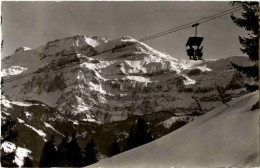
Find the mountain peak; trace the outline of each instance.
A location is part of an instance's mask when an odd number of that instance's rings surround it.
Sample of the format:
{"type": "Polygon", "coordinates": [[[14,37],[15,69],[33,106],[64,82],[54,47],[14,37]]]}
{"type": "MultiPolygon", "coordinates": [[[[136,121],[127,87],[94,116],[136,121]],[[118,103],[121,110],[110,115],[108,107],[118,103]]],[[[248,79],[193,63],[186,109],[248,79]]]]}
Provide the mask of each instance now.
{"type": "Polygon", "coordinates": [[[15,53],[23,51],[32,50],[31,48],[27,47],[20,47],[16,49],[15,52],[15,53]]]}

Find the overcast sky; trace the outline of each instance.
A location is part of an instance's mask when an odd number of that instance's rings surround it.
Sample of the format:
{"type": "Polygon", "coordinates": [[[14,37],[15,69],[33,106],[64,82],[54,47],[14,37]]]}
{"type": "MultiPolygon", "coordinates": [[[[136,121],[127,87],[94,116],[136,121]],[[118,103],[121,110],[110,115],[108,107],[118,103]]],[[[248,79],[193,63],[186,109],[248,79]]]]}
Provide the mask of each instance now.
{"type": "MultiPolygon", "coordinates": [[[[56,39],[81,34],[89,36],[102,36],[106,38],[113,39],[119,38],[123,36],[130,36],[136,39],[140,39],[153,34],[211,15],[234,7],[226,2],[2,2],[2,15],[3,19],[2,32],[2,37],[4,40],[4,45],[2,57],[12,54],[16,48],[23,46],[34,48],[56,39]]],[[[235,25],[227,14],[226,16],[200,25],[198,29],[198,35],[204,37],[204,58],[220,58],[238,55],[242,55],[238,38],[239,35],[245,35],[245,30],[235,25]]],[[[145,42],[155,49],[169,54],[176,58],[183,59],[187,59],[185,48],[186,42],[189,36],[194,36],[194,29],[190,28],[145,42]]]]}

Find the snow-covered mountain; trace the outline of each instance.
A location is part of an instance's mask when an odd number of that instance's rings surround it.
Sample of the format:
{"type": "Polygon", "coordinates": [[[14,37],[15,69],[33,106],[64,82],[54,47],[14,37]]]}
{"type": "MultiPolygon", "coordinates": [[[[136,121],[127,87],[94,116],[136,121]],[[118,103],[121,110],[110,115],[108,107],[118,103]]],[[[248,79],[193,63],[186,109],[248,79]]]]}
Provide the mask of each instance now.
{"type": "MultiPolygon", "coordinates": [[[[108,117],[114,120],[120,120],[125,119],[128,113],[133,113],[141,115],[165,110],[182,109],[194,106],[195,103],[191,97],[193,93],[200,92],[205,88],[209,92],[214,90],[214,84],[220,81],[225,82],[220,85],[227,85],[230,81],[235,72],[230,65],[230,60],[235,60],[239,62],[244,62],[246,58],[240,57],[230,59],[197,61],[185,61],[176,59],[171,56],[155,50],[145,44],[138,41],[130,37],[125,37],[115,40],[107,40],[101,37],[89,37],[81,35],[52,41],[35,49],[31,49],[24,47],[17,49],[14,54],[2,59],[2,75],[8,83],[5,83],[3,88],[5,97],[14,101],[35,100],[40,101],[55,109],[69,117],[77,117],[78,120],[85,121],[91,121],[99,123],[105,123],[108,117]],[[8,81],[8,79],[21,76],[25,75],[25,77],[12,81],[8,81]],[[30,76],[24,74],[39,72],[30,76]]],[[[213,103],[210,105],[206,102],[205,109],[206,111],[217,105],[213,103]]]]}

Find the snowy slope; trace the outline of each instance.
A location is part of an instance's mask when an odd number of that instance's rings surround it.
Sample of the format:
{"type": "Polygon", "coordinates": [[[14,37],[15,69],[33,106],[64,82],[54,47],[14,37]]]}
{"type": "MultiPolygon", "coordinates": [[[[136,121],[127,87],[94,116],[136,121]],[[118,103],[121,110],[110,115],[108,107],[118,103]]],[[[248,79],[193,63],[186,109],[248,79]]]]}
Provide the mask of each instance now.
{"type": "Polygon", "coordinates": [[[108,168],[117,167],[139,168],[166,167],[178,166],[193,167],[210,167],[233,166],[239,166],[248,167],[259,166],[259,155],[258,151],[259,147],[259,118],[260,110],[252,112],[250,108],[259,97],[258,92],[254,92],[235,99],[229,103],[232,106],[229,108],[224,105],[218,107],[183,127],[174,132],[146,145],[136,148],[118,155],[111,158],[105,159],[90,167],[104,167],[108,168]]]}
{"type": "Polygon", "coordinates": [[[25,148],[20,147],[16,147],[16,145],[15,144],[11,142],[6,141],[4,142],[3,142],[1,146],[1,150],[3,150],[5,154],[9,154],[10,153],[15,152],[15,158],[14,162],[20,167],[23,166],[24,162],[24,158],[29,156],[31,152],[31,151],[25,148]]]}

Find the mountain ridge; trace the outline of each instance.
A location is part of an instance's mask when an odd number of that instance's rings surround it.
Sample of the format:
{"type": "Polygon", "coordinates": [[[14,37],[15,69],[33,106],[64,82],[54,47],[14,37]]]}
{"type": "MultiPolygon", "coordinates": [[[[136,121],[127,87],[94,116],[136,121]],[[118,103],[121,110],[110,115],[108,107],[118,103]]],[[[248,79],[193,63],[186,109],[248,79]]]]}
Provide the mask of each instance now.
{"type": "MultiPolygon", "coordinates": [[[[145,44],[127,36],[114,40],[107,40],[101,37],[96,37],[92,38],[82,35],[69,37],[48,42],[47,44],[31,50],[17,51],[13,55],[3,59],[3,76],[7,78],[10,76],[17,76],[32,72],[41,70],[42,73],[32,75],[16,81],[6,84],[3,90],[9,90],[8,96],[14,98],[14,100],[24,100],[29,99],[41,101],[55,108],[59,111],[69,115],[76,115],[81,114],[84,120],[96,120],[96,122],[103,122],[102,118],[106,112],[115,117],[119,114],[125,116],[123,106],[133,108],[132,111],[139,112],[149,109],[143,109],[142,101],[144,103],[147,96],[146,92],[158,92],[158,88],[162,95],[169,91],[168,97],[173,97],[174,93],[182,88],[196,84],[196,80],[192,79],[186,72],[198,68],[205,73],[212,71],[208,66],[212,66],[215,71],[221,70],[221,68],[214,69],[214,62],[205,60],[199,63],[182,61],[155,50],[145,44]],[[138,100],[134,98],[136,94],[142,98],[138,100]],[[18,81],[22,83],[22,85],[18,85],[18,81]],[[126,99],[123,102],[118,99],[126,99]]],[[[158,107],[153,106],[152,111],[159,111],[158,107]]],[[[230,64],[224,60],[225,65],[230,64]]],[[[219,67],[223,67],[222,62],[219,67]]],[[[162,107],[165,106],[165,102],[162,107]]]]}

